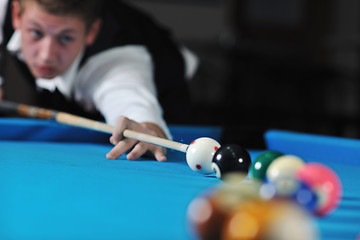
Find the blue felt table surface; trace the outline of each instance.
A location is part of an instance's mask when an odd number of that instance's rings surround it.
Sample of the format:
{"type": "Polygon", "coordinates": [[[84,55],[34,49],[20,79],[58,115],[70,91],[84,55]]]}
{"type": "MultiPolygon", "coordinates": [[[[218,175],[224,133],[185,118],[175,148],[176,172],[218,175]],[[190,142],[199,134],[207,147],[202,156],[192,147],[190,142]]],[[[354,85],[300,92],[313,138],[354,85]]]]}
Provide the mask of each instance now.
{"type": "Polygon", "coordinates": [[[155,237],[161,239],[183,239],[187,237],[184,230],[185,212],[188,203],[197,194],[200,189],[204,189],[219,181],[215,178],[199,176],[191,172],[184,161],[173,160],[165,164],[152,161],[129,161],[122,159],[114,161],[106,160],[104,154],[111,148],[107,145],[56,143],[15,142],[2,142],[0,147],[2,154],[0,164],[1,173],[0,180],[1,197],[0,202],[0,236],[13,236],[17,239],[54,239],[54,234],[59,239],[69,239],[69,235],[76,239],[146,239],[155,237]]]}
{"type": "MultiPolygon", "coordinates": [[[[193,172],[188,167],[183,153],[169,151],[168,162],[162,163],[147,159],[136,161],[125,160],[124,156],[117,160],[107,160],[104,155],[112,148],[107,142],[108,136],[81,129],[70,128],[46,121],[28,120],[0,119],[0,239],[19,240],[38,239],[190,239],[186,226],[186,209],[193,198],[208,188],[221,182],[213,176],[203,176],[193,172]]],[[[314,149],[314,155],[305,157],[307,161],[319,161],[325,163],[336,171],[343,183],[344,195],[339,209],[330,215],[317,221],[321,231],[322,239],[355,239],[360,230],[360,189],[359,185],[360,163],[355,160],[345,161],[336,158],[326,162],[326,158],[318,159],[314,149]]],[[[218,139],[222,129],[207,127],[185,127],[173,126],[172,131],[175,139],[187,143],[196,138],[204,135],[218,139]]],[[[250,151],[253,160],[260,151],[250,151]]],[[[277,136],[270,136],[270,145],[277,136]]],[[[281,151],[295,151],[286,147],[281,151]]]]}
{"type": "MultiPolygon", "coordinates": [[[[147,159],[136,161],[127,161],[123,155],[119,160],[107,160],[104,155],[113,147],[107,143],[109,136],[91,131],[69,127],[46,121],[29,120],[1,119],[0,125],[0,239],[145,239],[189,239],[185,225],[187,204],[201,191],[219,182],[214,176],[202,176],[195,173],[186,165],[185,154],[169,150],[167,163],[161,163],[147,159]]],[[[219,138],[220,128],[191,127],[183,128],[175,125],[171,130],[176,140],[188,143],[193,136],[198,134],[215,138],[219,138]]]]}

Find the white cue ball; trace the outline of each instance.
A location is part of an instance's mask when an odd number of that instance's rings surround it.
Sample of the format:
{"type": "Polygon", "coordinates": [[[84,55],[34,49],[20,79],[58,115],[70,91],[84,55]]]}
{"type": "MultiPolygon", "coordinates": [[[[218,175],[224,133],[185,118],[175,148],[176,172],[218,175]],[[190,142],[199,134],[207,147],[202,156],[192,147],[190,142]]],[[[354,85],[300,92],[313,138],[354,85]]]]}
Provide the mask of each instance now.
{"type": "Polygon", "coordinates": [[[220,147],[219,143],[213,139],[207,137],[203,137],[197,139],[190,144],[186,152],[186,160],[190,168],[194,171],[201,174],[209,174],[213,172],[212,164],[212,160],[215,153],[220,147]]]}
{"type": "Polygon", "coordinates": [[[299,184],[295,177],[297,171],[305,165],[305,162],[300,158],[296,156],[292,155],[284,155],[275,159],[269,166],[266,172],[266,176],[268,181],[275,186],[276,191],[278,195],[286,196],[291,195],[297,188],[299,184]]]}

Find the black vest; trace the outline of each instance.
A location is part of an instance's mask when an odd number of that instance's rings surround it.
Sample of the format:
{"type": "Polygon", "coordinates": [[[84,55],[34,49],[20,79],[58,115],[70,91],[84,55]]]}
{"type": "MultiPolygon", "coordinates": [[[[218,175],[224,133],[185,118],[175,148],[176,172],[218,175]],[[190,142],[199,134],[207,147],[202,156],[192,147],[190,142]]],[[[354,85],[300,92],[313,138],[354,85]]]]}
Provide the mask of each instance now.
{"type": "MultiPolygon", "coordinates": [[[[85,55],[81,61],[80,68],[86,62],[88,58],[98,53],[114,47],[135,44],[145,46],[150,53],[154,64],[154,79],[158,94],[158,99],[164,111],[164,117],[170,123],[185,123],[190,115],[190,104],[188,87],[185,78],[185,73],[184,60],[179,50],[178,46],[172,38],[171,34],[164,28],[160,26],[149,16],[139,10],[132,7],[118,0],[106,0],[106,4],[102,11],[102,27],[94,44],[86,49],[85,55]]],[[[25,93],[31,95],[30,100],[24,100],[28,103],[72,113],[96,119],[100,119],[97,114],[93,115],[86,112],[79,106],[72,101],[68,101],[59,92],[53,93],[44,90],[40,91],[36,89],[34,79],[26,66],[8,53],[6,53],[6,45],[11,37],[13,30],[11,23],[11,13],[9,4],[3,31],[4,33],[4,40],[2,46],[2,60],[1,67],[5,68],[5,72],[9,70],[5,64],[3,59],[11,59],[16,66],[16,70],[12,69],[14,71],[20,71],[26,82],[27,83],[21,83],[30,87],[25,93]]],[[[9,83],[9,81],[19,81],[19,79],[10,79],[6,78],[4,86],[4,98],[9,100],[18,101],[15,96],[14,92],[22,85],[9,83]],[[15,85],[15,89],[10,86],[15,85]]],[[[9,74],[2,74],[6,76],[9,74]]]]}

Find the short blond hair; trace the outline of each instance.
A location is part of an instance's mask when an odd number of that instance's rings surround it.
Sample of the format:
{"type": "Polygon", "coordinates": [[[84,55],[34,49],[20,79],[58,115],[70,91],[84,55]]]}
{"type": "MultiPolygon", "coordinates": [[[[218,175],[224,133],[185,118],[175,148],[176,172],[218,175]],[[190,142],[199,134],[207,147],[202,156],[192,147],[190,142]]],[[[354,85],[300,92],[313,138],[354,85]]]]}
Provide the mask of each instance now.
{"type": "Polygon", "coordinates": [[[91,26],[91,25],[100,15],[102,7],[102,2],[107,0],[17,0],[20,4],[20,10],[23,12],[26,6],[26,2],[33,1],[37,3],[40,6],[47,12],[54,15],[64,16],[69,15],[78,16],[83,19],[87,27],[91,26]]]}

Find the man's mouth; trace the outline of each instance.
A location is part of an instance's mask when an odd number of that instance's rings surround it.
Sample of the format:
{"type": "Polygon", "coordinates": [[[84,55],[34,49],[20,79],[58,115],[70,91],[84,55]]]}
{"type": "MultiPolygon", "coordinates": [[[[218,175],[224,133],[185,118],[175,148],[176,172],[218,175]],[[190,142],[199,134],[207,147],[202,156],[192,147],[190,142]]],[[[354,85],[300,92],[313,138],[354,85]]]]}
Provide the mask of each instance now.
{"type": "Polygon", "coordinates": [[[48,75],[49,74],[53,73],[54,69],[53,67],[47,66],[39,66],[38,69],[38,71],[42,74],[48,75]]]}

